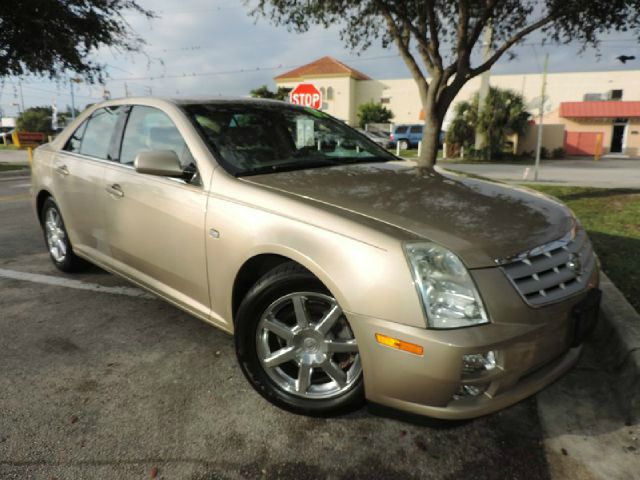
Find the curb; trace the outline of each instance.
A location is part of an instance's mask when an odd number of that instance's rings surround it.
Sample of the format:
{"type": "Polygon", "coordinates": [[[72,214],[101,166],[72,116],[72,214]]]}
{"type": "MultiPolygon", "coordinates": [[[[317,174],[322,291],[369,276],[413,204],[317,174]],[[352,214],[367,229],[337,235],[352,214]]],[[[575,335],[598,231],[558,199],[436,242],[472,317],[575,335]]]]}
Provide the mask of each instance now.
{"type": "Polygon", "coordinates": [[[23,177],[30,177],[30,172],[31,172],[29,168],[24,168],[20,169],[3,171],[0,172],[0,179],[6,178],[23,177]]]}
{"type": "Polygon", "coordinates": [[[609,352],[603,352],[611,363],[610,367],[617,377],[617,381],[614,389],[618,402],[622,409],[628,424],[632,424],[640,420],[640,316],[606,275],[601,272],[600,287],[603,293],[603,300],[601,304],[602,332],[603,336],[602,340],[609,352]]]}

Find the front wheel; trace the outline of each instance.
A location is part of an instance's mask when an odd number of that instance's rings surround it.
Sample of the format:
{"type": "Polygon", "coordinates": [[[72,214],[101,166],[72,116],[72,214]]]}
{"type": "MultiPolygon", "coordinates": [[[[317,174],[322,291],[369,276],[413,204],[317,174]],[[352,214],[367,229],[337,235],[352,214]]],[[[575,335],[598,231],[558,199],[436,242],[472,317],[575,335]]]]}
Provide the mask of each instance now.
{"type": "Polygon", "coordinates": [[[327,415],[340,413],[361,406],[364,399],[362,368],[356,340],[346,318],[337,302],[320,281],[305,269],[294,263],[288,263],[277,267],[267,274],[252,288],[243,301],[236,316],[236,347],[238,359],[245,375],[255,389],[265,398],[276,405],[294,412],[310,415],[327,415]]]}

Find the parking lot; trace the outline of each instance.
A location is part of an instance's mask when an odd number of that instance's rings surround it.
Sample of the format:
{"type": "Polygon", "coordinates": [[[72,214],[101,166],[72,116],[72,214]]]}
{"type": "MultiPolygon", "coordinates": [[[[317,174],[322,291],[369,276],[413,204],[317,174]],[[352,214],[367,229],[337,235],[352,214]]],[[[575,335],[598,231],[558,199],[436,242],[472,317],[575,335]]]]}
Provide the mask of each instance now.
{"type": "Polygon", "coordinates": [[[447,428],[437,428],[375,416],[365,409],[342,417],[327,419],[300,417],[272,407],[249,387],[236,363],[231,337],[157,299],[137,296],[140,292],[121,280],[96,268],[76,276],[63,275],[51,265],[28,199],[28,179],[0,180],[0,372],[0,478],[147,478],[155,467],[159,478],[222,479],[245,478],[421,478],[548,478],[535,403],[532,399],[492,416],[447,428]],[[94,290],[84,290],[40,281],[79,280],[94,290]],[[12,272],[46,275],[19,281],[12,272]],[[130,288],[100,290],[97,286],[130,288]]]}
{"type": "Polygon", "coordinates": [[[251,389],[236,363],[231,337],[97,268],[75,276],[61,274],[51,264],[29,202],[29,178],[0,178],[0,415],[0,479],[146,478],[185,479],[293,478],[528,478],[587,478],[585,464],[578,462],[581,454],[605,473],[592,478],[624,478],[638,458],[632,439],[638,436],[637,426],[627,427],[612,411],[608,380],[592,354],[583,359],[579,367],[544,393],[491,416],[460,424],[435,425],[374,415],[366,408],[342,417],[323,419],[298,416],[276,409],[251,389]],[[602,446],[615,446],[615,456],[602,446]]]}

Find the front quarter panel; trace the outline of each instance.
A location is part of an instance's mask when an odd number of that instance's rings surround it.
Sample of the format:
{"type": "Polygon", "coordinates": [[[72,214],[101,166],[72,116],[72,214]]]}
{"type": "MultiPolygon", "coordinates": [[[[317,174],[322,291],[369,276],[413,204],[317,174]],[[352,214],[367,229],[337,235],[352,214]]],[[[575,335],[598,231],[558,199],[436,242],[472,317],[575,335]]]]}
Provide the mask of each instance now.
{"type": "Polygon", "coordinates": [[[329,289],[345,311],[424,328],[426,323],[402,248],[401,240],[366,226],[352,222],[315,203],[289,197],[232,177],[218,169],[214,175],[207,211],[206,230],[215,229],[219,234],[217,239],[208,234],[206,240],[209,278],[212,300],[213,320],[223,325],[229,331],[233,331],[232,293],[235,278],[246,261],[259,254],[277,254],[298,262],[317,276],[329,289]]]}

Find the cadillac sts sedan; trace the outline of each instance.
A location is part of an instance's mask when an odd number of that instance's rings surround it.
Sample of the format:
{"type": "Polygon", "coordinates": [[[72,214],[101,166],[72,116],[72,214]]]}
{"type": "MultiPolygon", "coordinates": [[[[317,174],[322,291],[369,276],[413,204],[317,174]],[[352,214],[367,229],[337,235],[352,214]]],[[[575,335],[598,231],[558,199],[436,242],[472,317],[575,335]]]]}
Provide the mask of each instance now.
{"type": "Polygon", "coordinates": [[[596,323],[599,300],[598,264],[587,235],[570,210],[557,201],[537,193],[435,168],[422,168],[394,156],[342,122],[318,111],[274,101],[241,99],[183,100],[128,98],[91,106],[54,140],[36,150],[32,171],[33,204],[53,263],[64,272],[76,271],[90,262],[131,281],[198,318],[234,335],[238,361],[248,381],[266,400],[291,411],[312,415],[334,414],[361,406],[365,400],[398,410],[444,419],[470,418],[494,412],[535,393],[567,371],[577,361],[583,340],[596,323]]]}

